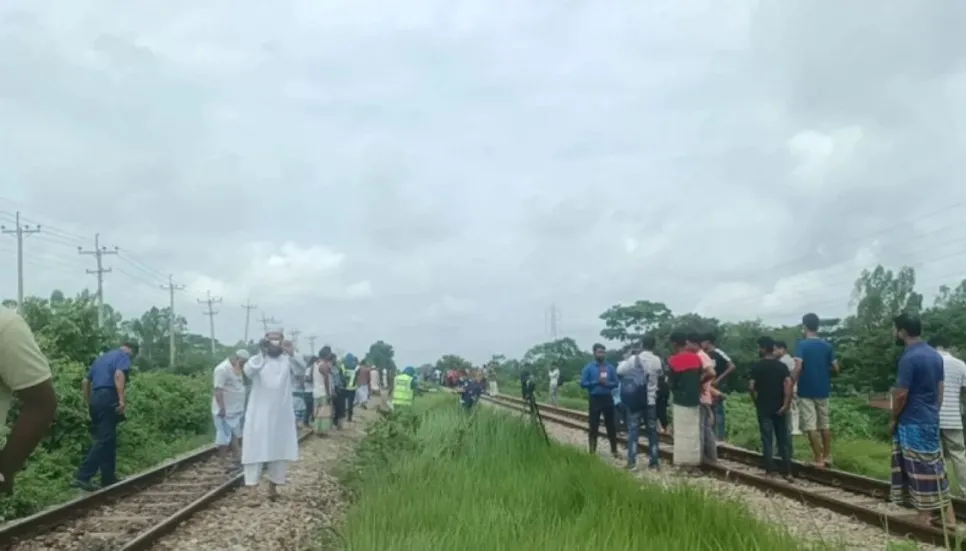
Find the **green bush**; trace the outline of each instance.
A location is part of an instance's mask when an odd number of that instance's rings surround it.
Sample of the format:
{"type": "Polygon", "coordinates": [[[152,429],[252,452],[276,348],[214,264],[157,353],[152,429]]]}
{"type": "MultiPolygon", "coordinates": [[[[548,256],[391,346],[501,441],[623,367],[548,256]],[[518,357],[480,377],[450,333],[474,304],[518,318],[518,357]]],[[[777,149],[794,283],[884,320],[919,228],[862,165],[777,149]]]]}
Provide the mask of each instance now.
{"type": "Polygon", "coordinates": [[[609,467],[598,459],[567,445],[547,445],[535,427],[505,413],[481,408],[468,415],[460,412],[449,398],[430,397],[422,402],[423,412],[394,412],[386,421],[371,428],[346,479],[355,499],[339,538],[345,551],[526,549],[558,551],[596,549],[617,551],[639,549],[643,541],[648,548],[670,551],[728,550],[743,551],[750,549],[791,551],[814,548],[798,541],[778,528],[755,521],[741,503],[725,501],[684,485],[667,488],[633,483],[628,474],[609,467]]]}
{"type": "MultiPolygon", "coordinates": [[[[57,417],[47,436],[29,459],[25,469],[16,476],[14,495],[0,499],[0,521],[12,520],[73,497],[77,492],[69,488],[69,483],[91,442],[88,411],[81,392],[81,381],[87,369],[87,363],[101,351],[117,343],[118,337],[96,328],[96,311],[91,300],[58,298],[52,301],[33,299],[25,303],[24,316],[34,331],[39,344],[50,361],[56,393],[59,401],[57,417]]],[[[181,375],[163,370],[140,371],[135,367],[129,378],[127,394],[127,420],[118,427],[118,474],[127,476],[209,442],[213,429],[210,416],[211,378],[207,373],[194,376],[181,375]]],[[[15,403],[2,436],[4,440],[19,411],[15,403]]]]}

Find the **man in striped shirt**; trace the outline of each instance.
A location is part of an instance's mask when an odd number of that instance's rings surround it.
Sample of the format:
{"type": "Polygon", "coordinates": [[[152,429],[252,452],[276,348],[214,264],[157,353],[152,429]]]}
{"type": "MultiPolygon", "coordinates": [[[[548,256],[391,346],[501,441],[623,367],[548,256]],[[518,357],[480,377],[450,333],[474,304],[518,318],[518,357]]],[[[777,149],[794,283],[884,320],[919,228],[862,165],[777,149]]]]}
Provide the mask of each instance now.
{"type": "Polygon", "coordinates": [[[951,464],[956,476],[959,487],[959,494],[964,495],[963,489],[966,484],[966,445],[964,445],[964,436],[961,403],[962,392],[966,384],[966,363],[952,355],[948,350],[949,341],[946,337],[936,335],[927,342],[939,353],[943,360],[944,380],[942,401],[939,413],[940,434],[944,454],[947,464],[951,464]]]}

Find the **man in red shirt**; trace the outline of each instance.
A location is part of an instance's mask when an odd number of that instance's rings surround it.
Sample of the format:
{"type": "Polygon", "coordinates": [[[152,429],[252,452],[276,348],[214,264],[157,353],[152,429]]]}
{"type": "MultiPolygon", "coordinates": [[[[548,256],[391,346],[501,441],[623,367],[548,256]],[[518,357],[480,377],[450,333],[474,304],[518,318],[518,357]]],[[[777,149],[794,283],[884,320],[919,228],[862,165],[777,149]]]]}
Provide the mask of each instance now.
{"type": "Polygon", "coordinates": [[[702,458],[700,420],[700,405],[701,383],[705,371],[702,360],[696,353],[688,349],[687,332],[675,331],[670,337],[671,347],[674,353],[668,358],[669,376],[669,385],[672,397],[674,434],[673,461],[675,466],[684,467],[700,465],[702,458]]]}

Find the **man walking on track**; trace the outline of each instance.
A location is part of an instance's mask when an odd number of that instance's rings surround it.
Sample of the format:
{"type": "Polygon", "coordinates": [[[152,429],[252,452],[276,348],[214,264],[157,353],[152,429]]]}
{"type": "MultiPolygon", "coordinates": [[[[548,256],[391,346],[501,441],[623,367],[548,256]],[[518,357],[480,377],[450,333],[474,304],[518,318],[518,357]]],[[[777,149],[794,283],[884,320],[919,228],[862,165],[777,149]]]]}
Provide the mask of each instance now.
{"type": "Polygon", "coordinates": [[[240,461],[240,457],[242,430],[242,423],[245,407],[245,387],[243,377],[243,368],[250,355],[247,350],[239,349],[229,358],[223,361],[215,367],[213,375],[214,393],[212,400],[212,413],[216,430],[215,446],[219,448],[221,455],[227,457],[229,452],[233,452],[235,461],[240,461]]]}
{"type": "Polygon", "coordinates": [[[605,358],[606,348],[600,343],[593,345],[594,360],[584,367],[581,374],[580,384],[588,393],[589,419],[589,449],[590,453],[596,453],[599,433],[600,417],[604,417],[605,429],[610,445],[611,453],[614,458],[620,458],[617,447],[617,434],[616,415],[613,391],[618,388],[619,383],[616,370],[605,358]]]}
{"type": "Polygon", "coordinates": [[[951,464],[955,473],[958,484],[958,494],[962,496],[966,487],[966,447],[964,443],[963,426],[961,408],[963,389],[966,385],[966,363],[954,356],[947,350],[950,344],[948,339],[944,336],[937,336],[929,339],[929,344],[934,347],[943,359],[944,380],[942,402],[939,415],[940,429],[942,444],[947,465],[951,464]]]}
{"type": "Polygon", "coordinates": [[[825,467],[830,461],[831,435],[829,421],[829,404],[831,373],[838,373],[839,367],[831,344],[817,335],[820,323],[817,314],[809,313],[802,317],[805,338],[797,343],[794,357],[796,365],[792,378],[798,389],[798,406],[802,429],[807,433],[813,452],[813,462],[816,467],[825,467]]]}
{"type": "Polygon", "coordinates": [[[368,403],[370,395],[370,389],[371,369],[369,366],[367,361],[363,360],[360,364],[357,373],[357,386],[355,398],[355,403],[364,409],[368,409],[368,403]]]}
{"type": "Polygon", "coordinates": [[[268,332],[261,344],[261,352],[246,363],[244,372],[252,381],[252,388],[245,416],[242,457],[246,486],[253,487],[257,486],[263,474],[269,479],[269,500],[277,499],[277,486],[285,483],[289,463],[298,460],[298,439],[296,425],[293,421],[293,377],[290,357],[283,353],[281,332],[268,332]]]}
{"type": "Polygon", "coordinates": [[[123,421],[126,410],[125,391],[128,373],[131,367],[133,358],[137,356],[138,346],[132,343],[124,343],[117,349],[104,353],[93,362],[82,382],[82,389],[91,417],[91,432],[94,441],[85,458],[77,470],[72,485],[88,491],[96,489],[90,482],[96,472],[100,470],[100,481],[103,488],[119,482],[116,473],[117,437],[117,427],[119,422],[123,421]]]}
{"type": "Polygon", "coordinates": [[[906,347],[898,363],[897,381],[893,393],[892,419],[890,425],[893,438],[892,470],[890,498],[893,502],[910,506],[919,512],[919,519],[921,523],[949,527],[954,527],[956,520],[949,495],[948,482],[944,469],[940,433],[939,409],[944,388],[943,359],[933,348],[921,340],[921,323],[919,319],[908,314],[899,314],[893,321],[896,344],[906,347]],[[933,518],[933,512],[945,513],[942,518],[933,518]]]}
{"type": "Polygon", "coordinates": [[[356,391],[358,387],[358,371],[359,369],[358,360],[352,353],[348,353],[343,357],[342,368],[343,376],[345,387],[340,394],[340,398],[344,403],[344,407],[345,417],[348,422],[352,422],[355,402],[356,398],[356,391]]]}
{"type": "Polygon", "coordinates": [[[57,398],[53,387],[51,370],[46,359],[40,349],[31,330],[24,319],[12,309],[0,307],[0,426],[6,426],[6,418],[15,395],[20,403],[20,412],[6,440],[6,444],[0,451],[0,492],[7,494],[12,493],[15,474],[22,468],[25,461],[47,432],[54,419],[57,407],[57,398]]]}
{"type": "Polygon", "coordinates": [[[326,434],[332,422],[332,408],[331,403],[334,392],[332,374],[332,363],[334,355],[329,347],[325,346],[319,351],[319,355],[315,363],[311,367],[313,371],[314,425],[314,430],[317,435],[322,436],[326,434]]]}

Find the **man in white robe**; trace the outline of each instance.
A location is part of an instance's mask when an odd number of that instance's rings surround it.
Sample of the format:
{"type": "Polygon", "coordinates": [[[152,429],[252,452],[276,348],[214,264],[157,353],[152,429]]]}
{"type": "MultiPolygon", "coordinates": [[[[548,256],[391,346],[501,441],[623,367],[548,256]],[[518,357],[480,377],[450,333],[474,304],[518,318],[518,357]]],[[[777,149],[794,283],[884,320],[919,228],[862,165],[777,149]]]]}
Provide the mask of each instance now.
{"type": "Polygon", "coordinates": [[[242,461],[246,486],[257,486],[263,474],[269,479],[269,499],[274,500],[277,496],[277,486],[285,483],[288,466],[292,462],[298,460],[298,438],[296,425],[293,421],[293,384],[290,357],[283,353],[281,332],[269,332],[261,344],[261,352],[245,364],[244,371],[251,381],[251,390],[246,411],[243,436],[242,461]]]}

